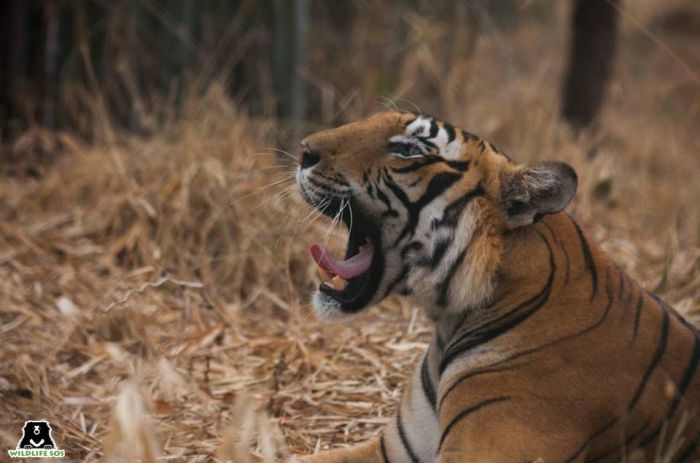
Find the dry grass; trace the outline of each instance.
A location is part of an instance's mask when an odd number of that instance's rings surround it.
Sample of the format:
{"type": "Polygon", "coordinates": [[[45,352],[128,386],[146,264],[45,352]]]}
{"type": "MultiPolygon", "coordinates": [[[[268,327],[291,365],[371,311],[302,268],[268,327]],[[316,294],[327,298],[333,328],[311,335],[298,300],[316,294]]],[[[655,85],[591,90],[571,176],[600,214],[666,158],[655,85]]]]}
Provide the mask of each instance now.
{"type": "MultiPolygon", "coordinates": [[[[275,124],[252,118],[237,110],[214,86],[206,96],[190,104],[181,122],[146,141],[115,135],[113,143],[88,147],[66,135],[33,134],[67,153],[40,179],[4,177],[0,190],[0,447],[14,448],[24,419],[49,419],[56,439],[71,459],[87,461],[248,461],[248,448],[269,462],[280,456],[360,441],[376,433],[395,407],[408,371],[430,336],[423,316],[404,300],[390,300],[341,327],[316,322],[306,303],[315,279],[304,241],[324,236],[328,223],[317,220],[289,189],[287,158],[265,148],[274,146],[275,124]]],[[[700,315],[700,188],[694,180],[700,175],[700,89],[666,52],[648,44],[636,28],[626,29],[617,74],[599,132],[575,137],[558,122],[556,107],[561,52],[539,25],[523,25],[503,35],[493,30],[477,48],[471,63],[479,63],[463,89],[465,97],[445,109],[453,122],[485,135],[517,159],[564,159],[576,165],[582,184],[573,209],[589,230],[644,286],[658,291],[685,314],[700,315]]]]}

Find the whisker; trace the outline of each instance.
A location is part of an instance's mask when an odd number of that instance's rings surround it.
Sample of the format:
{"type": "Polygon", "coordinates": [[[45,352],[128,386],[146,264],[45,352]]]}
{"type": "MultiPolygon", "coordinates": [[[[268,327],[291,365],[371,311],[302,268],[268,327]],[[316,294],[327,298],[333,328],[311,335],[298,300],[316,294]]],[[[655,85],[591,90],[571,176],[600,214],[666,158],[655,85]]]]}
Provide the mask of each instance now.
{"type": "Polygon", "coordinates": [[[392,99],[386,96],[383,95],[379,97],[382,100],[381,103],[387,110],[400,111],[399,107],[396,104],[392,99]]]}
{"type": "Polygon", "coordinates": [[[330,234],[335,231],[335,227],[339,224],[342,219],[342,215],[346,206],[349,204],[349,201],[346,201],[345,198],[341,198],[341,205],[338,212],[334,218],[330,226],[326,232],[323,240],[324,244],[327,244],[330,234]]]}
{"type": "Polygon", "coordinates": [[[350,233],[352,232],[353,222],[353,215],[352,208],[350,202],[350,200],[348,200],[347,203],[350,215],[350,221],[348,229],[349,234],[350,233]]]}
{"type": "Polygon", "coordinates": [[[291,184],[278,192],[268,197],[265,201],[260,203],[261,206],[266,204],[274,200],[281,200],[292,195],[295,192],[297,188],[296,184],[291,184]]]}
{"type": "Polygon", "coordinates": [[[278,148],[274,148],[270,147],[272,148],[264,148],[265,151],[274,151],[274,152],[282,154],[292,159],[297,164],[299,164],[299,160],[298,157],[284,150],[278,148]]]}
{"type": "Polygon", "coordinates": [[[313,208],[311,212],[300,221],[299,228],[302,229],[307,224],[307,220],[313,220],[316,215],[321,215],[326,208],[330,205],[331,201],[330,199],[326,199],[319,204],[317,208],[313,208]]]}
{"type": "Polygon", "coordinates": [[[403,98],[396,98],[396,101],[408,103],[410,105],[415,109],[420,116],[423,116],[423,113],[421,109],[413,102],[407,99],[403,98]]]}
{"type": "MultiPolygon", "coordinates": [[[[320,205],[313,209],[311,214],[307,215],[307,217],[301,222],[300,227],[303,227],[305,222],[310,215],[313,218],[309,222],[307,228],[302,231],[305,231],[310,227],[313,222],[313,219],[319,217],[321,214],[317,216],[313,216],[313,213],[318,211],[320,208],[323,212],[331,202],[331,198],[326,198],[321,201],[320,205]]],[[[312,195],[316,195],[316,194],[320,188],[312,184],[311,186],[312,190],[312,195]]]]}
{"type": "Polygon", "coordinates": [[[278,172],[271,175],[271,179],[272,181],[276,181],[283,178],[290,179],[294,179],[295,175],[291,172],[278,172]]]}
{"type": "MultiPolygon", "coordinates": [[[[263,172],[274,169],[287,169],[291,167],[289,164],[283,164],[279,165],[274,165],[266,167],[263,167],[255,169],[251,169],[250,172],[263,172]]],[[[296,172],[296,167],[295,169],[288,171],[291,172],[296,172]]]]}
{"type": "Polygon", "coordinates": [[[283,184],[287,182],[293,181],[293,178],[285,178],[285,179],[277,181],[259,188],[252,192],[241,197],[232,199],[229,204],[234,204],[239,201],[246,199],[257,194],[260,194],[271,188],[276,187],[283,184]]]}

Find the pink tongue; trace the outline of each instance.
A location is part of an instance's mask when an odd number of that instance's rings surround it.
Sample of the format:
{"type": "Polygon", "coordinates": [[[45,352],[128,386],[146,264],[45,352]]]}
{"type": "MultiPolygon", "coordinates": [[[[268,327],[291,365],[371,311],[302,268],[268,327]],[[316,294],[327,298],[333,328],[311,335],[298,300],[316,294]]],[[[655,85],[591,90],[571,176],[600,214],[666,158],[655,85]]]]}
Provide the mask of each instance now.
{"type": "Polygon", "coordinates": [[[363,249],[357,254],[346,260],[339,262],[335,260],[327,249],[322,244],[313,244],[310,248],[311,255],[317,264],[321,267],[346,280],[357,276],[369,269],[372,261],[373,253],[373,247],[369,245],[363,249]]]}

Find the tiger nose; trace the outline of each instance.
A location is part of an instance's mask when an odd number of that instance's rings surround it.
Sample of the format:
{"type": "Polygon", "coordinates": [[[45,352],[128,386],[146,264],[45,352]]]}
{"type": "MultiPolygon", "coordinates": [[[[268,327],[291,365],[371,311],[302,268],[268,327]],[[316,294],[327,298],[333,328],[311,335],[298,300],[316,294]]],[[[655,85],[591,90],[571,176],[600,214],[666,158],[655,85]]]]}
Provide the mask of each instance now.
{"type": "Polygon", "coordinates": [[[308,145],[304,144],[301,156],[301,160],[300,165],[302,169],[306,169],[312,167],[320,162],[322,156],[317,152],[312,150],[308,145]]]}

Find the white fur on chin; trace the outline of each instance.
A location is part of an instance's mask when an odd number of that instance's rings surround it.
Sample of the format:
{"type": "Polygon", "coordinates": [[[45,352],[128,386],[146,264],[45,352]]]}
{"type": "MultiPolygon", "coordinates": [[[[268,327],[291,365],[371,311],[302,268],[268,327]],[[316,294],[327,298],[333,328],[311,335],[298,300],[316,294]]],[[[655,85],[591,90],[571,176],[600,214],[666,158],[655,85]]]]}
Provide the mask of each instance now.
{"type": "Polygon", "coordinates": [[[312,301],[313,307],[317,318],[322,321],[336,323],[346,320],[354,315],[343,311],[339,302],[328,295],[316,289],[312,301]]]}

